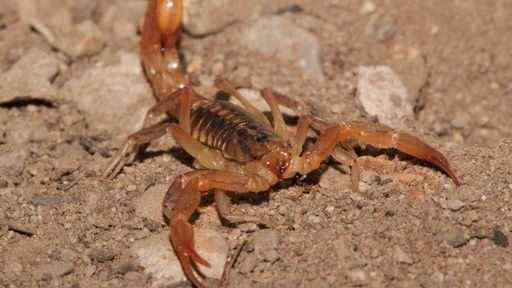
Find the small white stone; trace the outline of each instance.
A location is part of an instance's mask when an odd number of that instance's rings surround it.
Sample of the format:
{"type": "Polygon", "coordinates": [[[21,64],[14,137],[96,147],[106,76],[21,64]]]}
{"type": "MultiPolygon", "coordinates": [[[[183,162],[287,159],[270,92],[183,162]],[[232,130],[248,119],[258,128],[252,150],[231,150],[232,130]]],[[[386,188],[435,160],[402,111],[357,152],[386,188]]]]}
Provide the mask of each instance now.
{"type": "MultiPolygon", "coordinates": [[[[145,268],[145,272],[151,274],[154,279],[151,287],[161,287],[161,285],[173,285],[187,280],[183,273],[180,263],[173,250],[169,240],[169,235],[167,231],[163,233],[135,242],[131,249],[132,253],[136,256],[138,263],[145,268]]],[[[219,279],[222,275],[228,252],[228,246],[221,234],[213,230],[205,229],[195,229],[195,246],[199,255],[200,255],[211,264],[212,268],[199,267],[200,270],[206,277],[219,279]]]]}
{"type": "Polygon", "coordinates": [[[360,12],[360,14],[364,15],[368,15],[374,13],[376,10],[376,6],[374,2],[370,1],[365,1],[362,6],[360,12]]]}

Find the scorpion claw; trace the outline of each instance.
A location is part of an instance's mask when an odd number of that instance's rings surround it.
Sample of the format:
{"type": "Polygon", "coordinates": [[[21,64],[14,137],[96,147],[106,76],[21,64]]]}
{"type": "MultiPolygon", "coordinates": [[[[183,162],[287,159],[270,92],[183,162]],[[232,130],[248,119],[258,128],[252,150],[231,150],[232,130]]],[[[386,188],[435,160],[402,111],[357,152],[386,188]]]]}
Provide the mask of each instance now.
{"type": "Polygon", "coordinates": [[[171,220],[170,227],[171,225],[170,241],[174,248],[176,254],[182,266],[183,271],[189,280],[190,280],[198,287],[207,287],[196,275],[198,271],[193,267],[198,265],[197,264],[210,268],[212,266],[205,259],[198,254],[194,247],[194,235],[192,226],[182,217],[178,216],[171,220]]]}

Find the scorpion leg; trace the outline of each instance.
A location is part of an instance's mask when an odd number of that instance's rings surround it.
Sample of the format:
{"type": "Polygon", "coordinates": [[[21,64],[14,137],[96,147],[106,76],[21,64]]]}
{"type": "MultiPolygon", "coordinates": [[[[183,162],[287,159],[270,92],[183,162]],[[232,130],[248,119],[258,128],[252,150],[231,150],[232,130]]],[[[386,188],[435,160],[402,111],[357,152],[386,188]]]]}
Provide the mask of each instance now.
{"type": "Polygon", "coordinates": [[[272,115],[274,124],[274,130],[277,135],[284,139],[288,139],[287,127],[284,120],[282,113],[279,109],[277,100],[276,100],[272,91],[270,88],[266,88],[261,91],[261,93],[264,99],[269,106],[271,110],[272,115]]]}
{"type": "Polygon", "coordinates": [[[225,193],[226,192],[221,190],[217,189],[214,192],[214,197],[216,205],[216,209],[220,217],[225,220],[231,224],[254,223],[263,225],[270,228],[270,225],[258,217],[254,217],[243,215],[235,215],[230,211],[230,207],[229,198],[225,193]]]}
{"type": "Polygon", "coordinates": [[[257,118],[258,121],[268,127],[272,127],[267,117],[249,101],[239,93],[235,86],[227,80],[219,76],[215,80],[215,86],[219,89],[227,93],[232,96],[240,102],[253,116],[257,118]]]}
{"type": "Polygon", "coordinates": [[[116,176],[127,163],[131,162],[138,152],[140,147],[156,139],[161,137],[166,134],[167,129],[170,123],[160,123],[140,130],[130,135],[127,140],[122,150],[119,151],[115,158],[111,161],[109,165],[102,174],[103,177],[110,179],[116,176]]]}
{"type": "Polygon", "coordinates": [[[167,114],[177,115],[177,107],[182,106],[178,101],[182,102],[189,101],[190,96],[187,96],[190,92],[188,88],[180,89],[171,94],[167,98],[151,107],[146,114],[142,129],[128,136],[123,148],[119,152],[102,174],[104,178],[112,178],[116,176],[124,166],[132,162],[138,154],[144,150],[150,142],[163,136],[171,123],[166,122],[158,123],[162,121],[162,116],[167,116],[167,114]]]}
{"type": "Polygon", "coordinates": [[[333,153],[331,153],[331,157],[339,163],[348,165],[351,168],[350,173],[352,189],[353,192],[359,192],[359,182],[361,170],[360,171],[360,166],[357,161],[358,156],[352,147],[343,143],[338,143],[334,149],[333,153]]]}
{"type": "MultiPolygon", "coordinates": [[[[320,167],[321,163],[332,153],[337,143],[337,139],[340,131],[340,126],[332,126],[324,131],[318,138],[314,146],[310,149],[304,152],[302,156],[297,155],[293,155],[289,166],[283,174],[283,178],[288,178],[297,173],[304,175],[320,167]]],[[[301,135],[296,135],[296,137],[304,137],[301,135]]]]}
{"type": "Polygon", "coordinates": [[[194,234],[192,226],[189,222],[191,216],[200,204],[201,193],[216,189],[219,191],[234,191],[241,192],[260,191],[269,188],[265,185],[258,184],[258,181],[252,181],[251,177],[232,172],[213,170],[198,170],[189,172],[177,177],[172,184],[164,198],[163,205],[163,209],[164,213],[169,220],[170,230],[170,240],[184,272],[187,277],[192,283],[198,287],[207,287],[197,270],[197,265],[209,267],[210,265],[207,261],[198,254],[194,246],[194,234]]]}

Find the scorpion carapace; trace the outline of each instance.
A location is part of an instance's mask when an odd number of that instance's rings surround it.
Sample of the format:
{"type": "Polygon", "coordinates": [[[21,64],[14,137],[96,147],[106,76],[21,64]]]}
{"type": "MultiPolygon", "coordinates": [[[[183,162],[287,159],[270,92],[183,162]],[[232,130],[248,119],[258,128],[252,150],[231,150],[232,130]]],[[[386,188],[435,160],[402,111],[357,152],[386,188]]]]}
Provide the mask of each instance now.
{"type": "Polygon", "coordinates": [[[163,201],[163,212],[170,221],[170,241],[187,278],[198,287],[207,287],[205,280],[197,270],[198,265],[210,266],[195,250],[193,230],[190,221],[191,216],[198,207],[202,193],[213,191],[217,209],[221,217],[233,222],[259,220],[230,215],[225,191],[254,192],[267,190],[282,179],[292,177],[297,173],[306,174],[318,168],[324,160],[331,156],[336,160],[351,167],[352,190],[357,191],[360,170],[352,143],[368,144],[380,148],[393,148],[436,165],[450,177],[456,185],[460,183],[445,157],[441,153],[410,134],[399,132],[382,125],[360,122],[330,124],[306,114],[300,117],[295,132],[291,135],[286,126],[278,105],[303,111],[297,101],[268,89],[261,90],[261,94],[271,109],[272,122],[246,99],[242,97],[231,83],[221,78],[216,79],[215,85],[222,91],[241,102],[240,106],[227,102],[211,100],[198,94],[189,84],[179,64],[176,42],[179,36],[183,5],[182,0],[150,0],[147,7],[140,46],[141,60],[148,79],[153,88],[156,104],[148,111],[142,129],[129,136],[125,145],[104,172],[105,177],[113,177],[154,139],[170,133],[184,150],[195,158],[203,168],[178,176],[171,185],[163,201]],[[310,129],[318,134],[315,144],[303,151],[303,145],[310,129]],[[178,124],[170,122],[170,118],[178,119],[178,124]]]}

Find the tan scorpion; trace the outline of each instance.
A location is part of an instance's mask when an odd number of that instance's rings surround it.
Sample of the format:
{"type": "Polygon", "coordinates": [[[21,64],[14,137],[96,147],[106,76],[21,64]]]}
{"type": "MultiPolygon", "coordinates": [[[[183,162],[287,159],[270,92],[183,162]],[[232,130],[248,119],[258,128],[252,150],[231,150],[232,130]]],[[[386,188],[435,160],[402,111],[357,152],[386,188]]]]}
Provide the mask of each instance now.
{"type": "Polygon", "coordinates": [[[218,89],[241,102],[240,106],[226,101],[212,100],[198,94],[190,85],[180,66],[176,44],[180,35],[183,10],[183,0],[149,0],[145,14],[140,45],[141,62],[147,77],[153,89],[156,104],[147,112],[143,128],[128,137],[127,142],[105,171],[104,176],[111,179],[152,141],[169,132],[184,150],[195,158],[203,168],[177,176],[168,190],[163,202],[163,212],[169,221],[171,243],[188,280],[198,287],[207,287],[206,279],[197,270],[198,265],[211,266],[194,248],[194,234],[190,219],[199,204],[203,194],[213,191],[219,214],[226,219],[230,219],[226,192],[255,192],[267,190],[283,179],[290,178],[298,174],[305,175],[319,168],[322,162],[331,156],[336,160],[351,167],[352,190],[357,191],[360,171],[353,143],[366,144],[379,148],[393,148],[437,166],[449,176],[457,186],[461,184],[443,154],[416,137],[379,124],[356,122],[329,124],[315,117],[307,115],[300,117],[294,134],[289,132],[279,109],[279,105],[294,109],[300,109],[299,102],[268,89],[262,89],[261,95],[271,109],[272,122],[239,93],[235,86],[226,80],[218,78],[215,83],[218,89]],[[310,128],[318,135],[313,146],[302,151],[310,128]],[[175,119],[178,123],[167,120],[160,121],[164,117],[175,119]]]}

